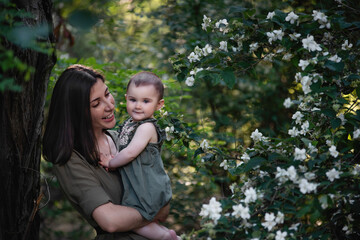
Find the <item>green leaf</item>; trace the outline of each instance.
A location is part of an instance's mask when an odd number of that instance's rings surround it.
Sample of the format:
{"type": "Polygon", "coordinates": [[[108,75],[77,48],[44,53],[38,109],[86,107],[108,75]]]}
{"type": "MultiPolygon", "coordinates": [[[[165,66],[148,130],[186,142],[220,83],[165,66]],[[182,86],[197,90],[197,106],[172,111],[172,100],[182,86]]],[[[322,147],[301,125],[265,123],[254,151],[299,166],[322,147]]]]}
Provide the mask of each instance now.
{"type": "Polygon", "coordinates": [[[212,84],[215,85],[219,84],[221,80],[221,76],[219,74],[215,73],[213,74],[207,75],[210,76],[212,84]]]}
{"type": "Polygon", "coordinates": [[[311,211],[312,207],[311,205],[308,205],[304,206],[304,207],[300,209],[296,215],[298,218],[302,217],[311,211]]]}
{"type": "Polygon", "coordinates": [[[230,68],[229,68],[225,69],[225,70],[221,72],[221,76],[224,81],[229,88],[232,89],[235,83],[236,78],[235,77],[233,70],[230,68]]]}
{"type": "Polygon", "coordinates": [[[350,74],[347,79],[347,80],[351,80],[349,81],[353,80],[360,79],[360,75],[354,74],[350,74]]]}
{"type": "Polygon", "coordinates": [[[331,125],[332,129],[336,129],[337,128],[341,125],[341,120],[338,118],[333,119],[331,121],[331,125]]]}
{"type": "Polygon", "coordinates": [[[310,140],[306,138],[301,138],[302,142],[306,145],[304,146],[309,146],[309,143],[312,143],[311,140],[310,140]]]}
{"type": "Polygon", "coordinates": [[[255,157],[251,159],[250,159],[248,163],[246,165],[244,169],[245,172],[247,172],[262,164],[262,163],[266,161],[267,160],[261,157],[255,157]]]}
{"type": "Polygon", "coordinates": [[[322,113],[326,116],[333,118],[337,117],[336,116],[336,114],[334,110],[330,109],[324,109],[320,112],[322,113]]]}
{"type": "Polygon", "coordinates": [[[342,72],[344,68],[344,62],[340,62],[338,63],[331,61],[330,62],[329,60],[325,62],[325,67],[333,71],[338,72],[342,72]]]}

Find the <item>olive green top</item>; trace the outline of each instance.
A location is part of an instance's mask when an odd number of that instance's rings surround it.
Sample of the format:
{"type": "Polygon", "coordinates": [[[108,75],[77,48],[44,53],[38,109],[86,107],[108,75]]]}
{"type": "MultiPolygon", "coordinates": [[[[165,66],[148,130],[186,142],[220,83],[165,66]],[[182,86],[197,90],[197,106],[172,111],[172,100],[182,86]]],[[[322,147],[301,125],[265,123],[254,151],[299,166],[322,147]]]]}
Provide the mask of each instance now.
{"type": "MultiPolygon", "coordinates": [[[[121,196],[123,192],[123,188],[121,180],[117,171],[108,172],[102,167],[96,167],[88,163],[81,154],[74,150],[70,159],[65,165],[54,165],[54,172],[66,197],[74,207],[87,221],[90,225],[99,230],[100,228],[92,217],[92,212],[98,207],[109,202],[116,204],[121,204],[121,196]]],[[[95,239],[102,240],[144,240],[145,238],[132,232],[120,233],[109,233],[103,232],[98,234],[95,239]]],[[[114,131],[108,131],[107,133],[114,139],[119,134],[114,131]]]]}
{"type": "Polygon", "coordinates": [[[143,151],[132,161],[119,169],[125,191],[123,195],[122,202],[123,206],[128,206],[137,209],[144,218],[150,221],[154,219],[154,218],[161,208],[168,204],[172,197],[171,183],[169,177],[165,171],[161,157],[161,148],[165,134],[157,124],[156,119],[152,118],[141,121],[134,121],[130,117],[119,129],[120,133],[119,138],[116,142],[120,150],[126,147],[130,142],[135,134],[136,130],[141,124],[148,123],[154,124],[158,137],[158,143],[149,143],[143,151]]]}

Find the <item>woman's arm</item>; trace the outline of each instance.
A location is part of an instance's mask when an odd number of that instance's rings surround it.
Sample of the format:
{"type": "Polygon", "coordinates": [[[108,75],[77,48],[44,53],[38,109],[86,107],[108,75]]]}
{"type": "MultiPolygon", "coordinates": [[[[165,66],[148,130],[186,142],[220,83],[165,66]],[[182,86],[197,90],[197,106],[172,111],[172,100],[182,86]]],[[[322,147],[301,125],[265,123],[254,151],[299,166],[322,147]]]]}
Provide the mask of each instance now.
{"type": "Polygon", "coordinates": [[[94,219],[97,223],[104,231],[112,233],[113,232],[124,232],[132,230],[141,227],[151,222],[144,219],[141,215],[136,209],[124,206],[114,204],[110,202],[97,207],[93,212],[92,215],[94,219]]]}
{"type": "Polygon", "coordinates": [[[101,160],[100,164],[105,167],[112,168],[116,168],[125,165],[133,160],[145,149],[149,142],[154,142],[158,141],[153,139],[157,137],[157,133],[155,128],[152,123],[144,123],[139,126],[136,131],[131,141],[127,147],[122,150],[112,159],[108,163],[102,159],[101,160]]]}

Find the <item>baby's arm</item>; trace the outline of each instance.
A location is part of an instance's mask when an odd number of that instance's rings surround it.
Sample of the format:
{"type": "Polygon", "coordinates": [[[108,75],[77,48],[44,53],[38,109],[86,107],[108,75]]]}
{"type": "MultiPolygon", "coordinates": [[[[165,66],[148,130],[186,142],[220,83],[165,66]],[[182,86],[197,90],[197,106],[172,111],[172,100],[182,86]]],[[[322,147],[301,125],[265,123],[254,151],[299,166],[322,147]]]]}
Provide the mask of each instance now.
{"type": "Polygon", "coordinates": [[[113,168],[119,167],[125,165],[136,158],[145,148],[148,144],[150,142],[156,142],[157,140],[157,133],[155,127],[152,123],[144,123],[139,126],[136,131],[133,138],[132,139],[128,146],[122,150],[109,162],[108,166],[104,165],[106,164],[101,164],[106,167],[113,168]]]}

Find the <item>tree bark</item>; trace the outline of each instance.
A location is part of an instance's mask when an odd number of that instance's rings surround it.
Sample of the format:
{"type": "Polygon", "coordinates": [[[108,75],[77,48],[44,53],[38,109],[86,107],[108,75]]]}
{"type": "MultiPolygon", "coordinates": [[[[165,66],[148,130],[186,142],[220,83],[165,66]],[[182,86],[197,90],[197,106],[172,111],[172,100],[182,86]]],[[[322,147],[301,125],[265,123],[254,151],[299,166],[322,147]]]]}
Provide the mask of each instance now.
{"type": "Polygon", "coordinates": [[[37,201],[41,193],[40,188],[40,175],[41,141],[43,118],[43,113],[48,81],[51,71],[56,61],[54,49],[54,38],[52,34],[52,5],[51,0],[29,0],[23,1],[11,1],[16,4],[16,7],[32,14],[35,18],[24,18],[20,19],[26,26],[33,27],[42,24],[48,24],[50,31],[46,39],[38,39],[50,49],[53,49],[52,54],[48,55],[29,49],[24,49],[4,39],[2,42],[8,49],[12,49],[14,53],[21,61],[34,68],[29,80],[25,80],[23,74],[19,71],[14,71],[1,74],[13,77],[18,85],[21,85],[23,91],[19,92],[6,91],[0,94],[0,118],[1,122],[0,129],[0,147],[1,199],[2,210],[0,216],[0,239],[8,240],[39,239],[39,233],[40,219],[37,210],[37,201]]]}

